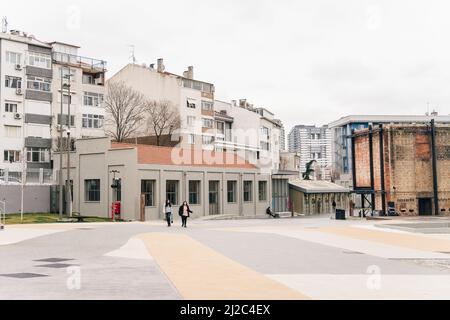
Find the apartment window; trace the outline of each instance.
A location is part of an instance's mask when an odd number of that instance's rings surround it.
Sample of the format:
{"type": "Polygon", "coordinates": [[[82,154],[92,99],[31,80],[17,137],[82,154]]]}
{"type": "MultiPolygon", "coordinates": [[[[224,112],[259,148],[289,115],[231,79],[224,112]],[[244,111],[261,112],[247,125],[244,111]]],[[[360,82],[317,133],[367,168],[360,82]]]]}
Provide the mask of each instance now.
{"type": "Polygon", "coordinates": [[[20,162],[20,151],[12,150],[4,150],[4,162],[8,162],[12,163],[16,162],[20,162]]]}
{"type": "Polygon", "coordinates": [[[187,100],[187,108],[196,109],[196,104],[194,102],[187,100]]]}
{"type": "Polygon", "coordinates": [[[9,76],[5,76],[5,87],[10,88],[21,88],[22,86],[22,78],[18,77],[9,76]]]}
{"type": "Polygon", "coordinates": [[[85,201],[88,202],[100,202],[100,179],[87,179],[89,180],[85,180],[85,201]]]}
{"type": "Polygon", "coordinates": [[[190,145],[194,145],[195,143],[195,135],[193,134],[189,134],[188,137],[188,144],[190,145]]]}
{"type": "MultiPolygon", "coordinates": [[[[67,126],[68,124],[68,115],[63,115],[63,121],[61,121],[61,114],[59,114],[58,113],[57,118],[58,125],[63,125],[67,126]],[[64,123],[61,123],[62,122],[64,123]]],[[[75,127],[75,117],[76,116],[72,115],[70,117],[70,125],[71,127],[75,127]]]]}
{"type": "Polygon", "coordinates": [[[16,103],[5,103],[5,112],[17,113],[18,108],[18,104],[16,103]]]}
{"type": "Polygon", "coordinates": [[[93,75],[87,74],[83,74],[82,79],[82,83],[85,84],[95,84],[95,79],[93,75]]]}
{"type": "Polygon", "coordinates": [[[103,128],[104,116],[100,115],[88,114],[83,114],[82,119],[82,127],[85,128],[99,129],[103,128]]]}
{"type": "Polygon", "coordinates": [[[49,149],[43,148],[27,148],[27,162],[40,163],[48,163],[49,161],[49,149]]]}
{"type": "Polygon", "coordinates": [[[214,141],[214,137],[212,136],[202,136],[202,141],[204,145],[209,145],[213,144],[214,141]]]}
{"type": "Polygon", "coordinates": [[[265,137],[269,138],[270,132],[269,128],[265,127],[262,127],[261,130],[261,134],[265,137]]]}
{"type": "Polygon", "coordinates": [[[270,151],[270,143],[262,141],[261,143],[260,141],[260,146],[262,150],[269,151],[270,151]]]}
{"type": "Polygon", "coordinates": [[[183,79],[183,85],[185,88],[189,88],[202,91],[208,93],[212,93],[213,91],[213,86],[210,84],[188,79],[183,79]]]}
{"type": "Polygon", "coordinates": [[[202,110],[207,111],[213,111],[214,109],[213,103],[211,102],[206,101],[202,101],[202,110]]]}
{"type": "Polygon", "coordinates": [[[50,92],[51,80],[46,78],[32,77],[28,77],[27,82],[27,88],[31,90],[42,91],[46,92],[50,92]]]}
{"type": "Polygon", "coordinates": [[[267,199],[267,181],[259,181],[258,183],[259,197],[259,201],[266,201],[267,199]]]}
{"type": "Polygon", "coordinates": [[[51,69],[51,59],[50,55],[39,53],[34,52],[30,52],[28,56],[28,64],[31,66],[48,69],[51,69]]]}
{"type": "Polygon", "coordinates": [[[166,182],[166,199],[170,200],[170,201],[173,205],[177,205],[178,203],[178,186],[179,182],[177,181],[169,180],[167,181],[166,182]]]}
{"type": "Polygon", "coordinates": [[[244,202],[251,202],[253,197],[252,193],[252,189],[253,183],[252,181],[244,181],[244,202]]]}
{"type": "Polygon", "coordinates": [[[154,180],[141,180],[141,194],[143,194],[145,198],[145,206],[148,207],[153,207],[155,202],[154,200],[155,198],[155,189],[156,181],[154,180]]]}
{"type": "Polygon", "coordinates": [[[237,201],[237,196],[236,198],[237,192],[237,181],[227,181],[227,199],[228,203],[236,203],[237,201]]]}
{"type": "Polygon", "coordinates": [[[104,99],[104,95],[103,94],[88,92],[84,92],[84,106],[88,106],[101,107],[103,103],[104,99]]]}
{"type": "Polygon", "coordinates": [[[196,117],[194,116],[187,116],[187,126],[192,127],[195,125],[196,117]]]}
{"type": "Polygon", "coordinates": [[[204,118],[202,118],[202,123],[204,128],[213,128],[214,122],[212,119],[204,118]]]}
{"type": "Polygon", "coordinates": [[[200,203],[200,189],[201,191],[200,185],[200,181],[189,181],[189,204],[194,205],[199,205],[200,203]]]}
{"type": "Polygon", "coordinates": [[[20,65],[21,63],[21,54],[19,53],[8,51],[6,51],[6,62],[11,64],[20,65]]]}
{"type": "Polygon", "coordinates": [[[216,123],[217,131],[220,134],[225,134],[225,126],[224,122],[218,122],[216,123]]]}
{"type": "Polygon", "coordinates": [[[8,138],[20,138],[21,136],[21,127],[15,126],[10,126],[6,125],[4,126],[5,130],[5,136],[8,138]]]}

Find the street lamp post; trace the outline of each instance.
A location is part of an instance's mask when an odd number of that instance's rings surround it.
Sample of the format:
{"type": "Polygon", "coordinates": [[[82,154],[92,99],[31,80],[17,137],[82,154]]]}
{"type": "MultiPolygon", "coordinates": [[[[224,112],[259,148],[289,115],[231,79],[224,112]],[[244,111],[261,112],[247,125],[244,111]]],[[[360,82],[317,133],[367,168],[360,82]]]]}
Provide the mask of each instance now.
{"type": "Polygon", "coordinates": [[[63,161],[63,150],[62,146],[63,138],[63,109],[64,85],[63,81],[64,79],[63,72],[63,68],[61,67],[61,93],[60,114],[59,129],[60,133],[59,140],[59,155],[60,159],[59,168],[59,219],[62,220],[63,216],[63,161]]]}

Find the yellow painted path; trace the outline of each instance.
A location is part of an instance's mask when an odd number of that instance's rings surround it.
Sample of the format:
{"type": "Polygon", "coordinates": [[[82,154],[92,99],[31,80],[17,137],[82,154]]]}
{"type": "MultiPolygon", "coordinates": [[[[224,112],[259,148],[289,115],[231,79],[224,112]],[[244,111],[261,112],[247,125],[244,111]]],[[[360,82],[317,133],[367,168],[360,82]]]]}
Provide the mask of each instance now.
{"type": "Polygon", "coordinates": [[[236,262],[217,252],[186,235],[178,234],[152,233],[138,236],[147,247],[151,255],[179,292],[184,299],[193,300],[300,300],[309,298],[294,290],[287,287],[282,284],[236,262]]]}

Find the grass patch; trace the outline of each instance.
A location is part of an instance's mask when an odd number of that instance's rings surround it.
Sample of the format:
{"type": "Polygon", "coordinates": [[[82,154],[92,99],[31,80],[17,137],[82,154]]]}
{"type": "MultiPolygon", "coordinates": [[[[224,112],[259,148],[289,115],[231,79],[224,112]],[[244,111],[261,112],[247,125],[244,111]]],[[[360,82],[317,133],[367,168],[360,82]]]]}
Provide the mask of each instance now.
{"type": "MultiPolygon", "coordinates": [[[[20,214],[6,214],[6,225],[19,224],[34,224],[57,223],[64,223],[59,221],[59,214],[45,213],[31,213],[23,215],[23,220],[22,222],[20,214]]],[[[84,222],[90,223],[97,222],[111,222],[110,218],[89,217],[84,219],[84,222]]],[[[72,220],[76,223],[76,218],[72,220]]]]}

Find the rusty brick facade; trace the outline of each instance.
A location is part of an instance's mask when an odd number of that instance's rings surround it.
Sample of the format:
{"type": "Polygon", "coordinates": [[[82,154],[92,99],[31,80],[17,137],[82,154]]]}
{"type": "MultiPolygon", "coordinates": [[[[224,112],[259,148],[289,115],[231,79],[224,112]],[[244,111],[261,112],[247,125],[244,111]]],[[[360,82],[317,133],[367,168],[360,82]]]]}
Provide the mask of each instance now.
{"type": "MultiPolygon", "coordinates": [[[[386,207],[391,203],[395,204],[396,211],[402,216],[416,216],[420,214],[435,214],[433,176],[431,125],[388,125],[383,128],[383,152],[386,207]]],[[[436,125],[436,148],[439,215],[450,215],[450,125],[436,125]]],[[[356,132],[354,140],[355,160],[355,176],[357,188],[371,189],[370,159],[369,144],[369,130],[356,132]]],[[[375,199],[375,209],[382,211],[382,198],[380,144],[380,132],[378,128],[374,128],[373,135],[373,164],[375,199]]]]}

